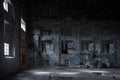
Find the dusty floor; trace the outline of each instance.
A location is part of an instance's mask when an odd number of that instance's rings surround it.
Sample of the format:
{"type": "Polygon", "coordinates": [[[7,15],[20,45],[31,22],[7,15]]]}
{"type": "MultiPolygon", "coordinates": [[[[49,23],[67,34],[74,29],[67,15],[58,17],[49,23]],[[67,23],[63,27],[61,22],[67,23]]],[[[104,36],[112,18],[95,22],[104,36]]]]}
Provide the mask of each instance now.
{"type": "Polygon", "coordinates": [[[53,68],[36,68],[28,70],[22,72],[17,74],[13,77],[11,79],[9,78],[11,80],[120,80],[120,69],[91,69],[75,68],[67,68],[59,67],[55,67],[53,68]]]}

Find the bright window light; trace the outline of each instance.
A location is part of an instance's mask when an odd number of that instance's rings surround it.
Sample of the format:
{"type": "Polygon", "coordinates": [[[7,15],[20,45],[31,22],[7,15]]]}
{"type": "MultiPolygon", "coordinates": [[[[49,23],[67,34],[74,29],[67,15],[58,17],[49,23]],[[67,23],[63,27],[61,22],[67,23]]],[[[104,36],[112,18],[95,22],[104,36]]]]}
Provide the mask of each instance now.
{"type": "Polygon", "coordinates": [[[60,72],[57,74],[62,75],[76,75],[80,73],[78,72],[60,72]]]}
{"type": "Polygon", "coordinates": [[[4,43],[4,55],[9,55],[9,44],[8,43],[4,43]]]}
{"type": "Polygon", "coordinates": [[[5,9],[8,13],[8,2],[3,2],[4,11],[5,9]]]}
{"type": "Polygon", "coordinates": [[[26,26],[24,21],[21,17],[21,28],[24,29],[22,30],[26,32],[26,26]]]}
{"type": "Polygon", "coordinates": [[[32,74],[39,75],[49,75],[51,73],[49,72],[36,72],[32,74]]]}

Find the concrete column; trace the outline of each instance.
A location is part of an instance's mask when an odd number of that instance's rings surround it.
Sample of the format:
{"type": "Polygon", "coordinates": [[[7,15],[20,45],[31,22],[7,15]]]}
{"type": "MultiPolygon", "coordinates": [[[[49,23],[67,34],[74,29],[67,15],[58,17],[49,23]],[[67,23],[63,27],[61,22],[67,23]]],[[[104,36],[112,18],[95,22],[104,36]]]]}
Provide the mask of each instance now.
{"type": "Polygon", "coordinates": [[[34,49],[34,66],[38,66],[40,62],[39,63],[40,59],[40,54],[39,56],[40,52],[40,31],[35,31],[34,34],[33,39],[34,37],[34,46],[35,44],[34,49]]]}
{"type": "Polygon", "coordinates": [[[118,37],[120,36],[117,36],[115,42],[115,54],[114,52],[115,56],[115,66],[116,66],[120,67],[120,39],[118,37]]]}
{"type": "Polygon", "coordinates": [[[39,43],[38,45],[39,41],[39,37],[40,36],[36,35],[34,37],[34,46],[35,44],[34,49],[34,66],[37,66],[37,57],[38,51],[38,47],[39,43]]]}
{"type": "Polygon", "coordinates": [[[56,52],[54,52],[56,56],[55,55],[56,61],[56,65],[59,65],[59,60],[60,48],[60,39],[59,35],[56,35],[55,39],[56,37],[56,40],[54,44],[55,48],[54,46],[54,51],[56,52]]]}

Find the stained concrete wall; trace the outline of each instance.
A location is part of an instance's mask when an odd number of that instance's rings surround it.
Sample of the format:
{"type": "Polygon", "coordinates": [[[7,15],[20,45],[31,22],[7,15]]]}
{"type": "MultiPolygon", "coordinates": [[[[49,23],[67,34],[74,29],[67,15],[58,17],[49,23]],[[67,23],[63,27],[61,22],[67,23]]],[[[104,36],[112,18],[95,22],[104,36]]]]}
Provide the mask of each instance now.
{"type": "Polygon", "coordinates": [[[50,61],[49,62],[48,61],[49,65],[54,66],[55,65],[59,65],[59,44],[60,46],[59,41],[59,36],[57,34],[53,33],[51,36],[45,35],[42,37],[42,41],[49,41],[49,40],[53,42],[51,43],[50,44],[46,42],[46,51],[43,51],[43,56],[44,58],[42,59],[46,60],[50,61]]]}
{"type": "MultiPolygon", "coordinates": [[[[78,21],[73,22],[75,21],[68,22],[63,20],[64,21],[59,22],[59,21],[57,22],[53,20],[53,22],[48,20],[42,20],[39,22],[35,22],[37,23],[33,24],[34,28],[35,26],[39,27],[44,30],[45,29],[49,29],[51,30],[51,34],[49,35],[42,35],[42,41],[49,40],[51,40],[53,42],[54,48],[53,54],[49,54],[50,58],[46,57],[43,56],[43,59],[47,58],[50,64],[48,65],[53,65],[53,63],[55,62],[60,65],[64,65],[66,64],[65,60],[68,60],[68,66],[78,66],[82,63],[84,66],[88,60],[90,63],[94,63],[96,59],[100,58],[101,60],[105,58],[105,61],[109,60],[108,61],[108,63],[110,63],[111,66],[108,67],[120,66],[119,65],[119,46],[116,46],[116,41],[118,41],[117,39],[117,35],[119,35],[119,31],[117,31],[117,28],[120,24],[118,22],[104,21],[90,21],[83,23],[85,22],[80,21],[76,22],[78,21]],[[67,54],[65,54],[61,53],[61,41],[63,40],[71,40],[73,43],[73,48],[76,48],[72,50],[71,51],[71,52],[67,54]],[[114,46],[114,53],[106,53],[108,54],[103,53],[101,49],[102,47],[102,41],[112,41],[112,43],[114,46]],[[94,49],[91,51],[81,51],[81,45],[83,41],[91,41],[94,49]],[[100,47],[100,50],[97,49],[97,46],[100,47]],[[93,58],[95,53],[96,57],[97,58],[93,58]],[[116,26],[116,28],[113,27],[116,26]],[[58,36],[58,40],[57,38],[58,36]],[[117,58],[116,56],[117,54],[117,58]]],[[[42,55],[46,53],[41,53],[42,55]]],[[[107,62],[104,63],[106,63],[107,65],[107,62]]]]}
{"type": "Polygon", "coordinates": [[[28,61],[29,63],[28,59],[29,61],[29,54],[28,56],[29,52],[28,54],[27,44],[28,38],[27,39],[27,34],[28,30],[27,30],[29,26],[28,25],[27,21],[26,16],[27,11],[25,6],[26,5],[22,4],[23,2],[24,1],[20,0],[21,2],[21,5],[19,2],[20,6],[20,14],[19,18],[20,22],[20,57],[19,55],[20,59],[20,69],[26,69],[24,68],[28,67],[28,61]],[[22,19],[25,24],[25,32],[24,29],[21,28],[21,25],[22,19]]]}

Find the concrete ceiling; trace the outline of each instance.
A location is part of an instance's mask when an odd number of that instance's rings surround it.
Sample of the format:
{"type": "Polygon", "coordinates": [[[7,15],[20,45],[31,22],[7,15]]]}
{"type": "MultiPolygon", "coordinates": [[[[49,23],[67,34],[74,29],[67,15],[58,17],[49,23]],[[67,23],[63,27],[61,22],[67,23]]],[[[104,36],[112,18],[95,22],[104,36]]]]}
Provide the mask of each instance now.
{"type": "Polygon", "coordinates": [[[95,20],[119,20],[120,18],[120,11],[119,7],[120,7],[118,2],[115,2],[111,0],[107,1],[108,0],[28,0],[30,1],[25,0],[23,1],[26,7],[27,13],[27,17],[31,19],[32,20],[39,21],[37,20],[44,19],[63,19],[67,17],[69,17],[76,20],[84,19],[95,20]]]}

